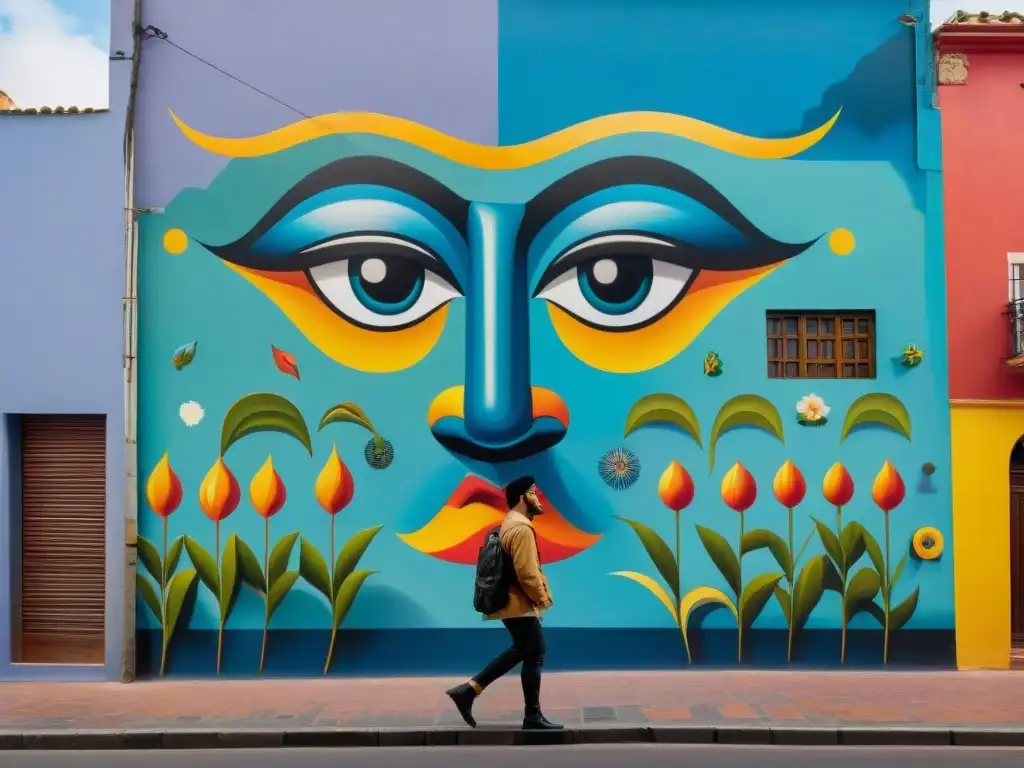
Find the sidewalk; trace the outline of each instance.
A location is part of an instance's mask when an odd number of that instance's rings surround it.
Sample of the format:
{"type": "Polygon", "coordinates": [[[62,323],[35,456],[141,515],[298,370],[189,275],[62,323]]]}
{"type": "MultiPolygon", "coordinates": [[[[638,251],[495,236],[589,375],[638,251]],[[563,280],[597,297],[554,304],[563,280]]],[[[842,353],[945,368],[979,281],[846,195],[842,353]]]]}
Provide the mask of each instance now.
{"type": "Polygon", "coordinates": [[[473,732],[464,726],[442,691],[459,680],[447,678],[156,681],[131,683],[0,683],[0,749],[304,746],[381,746],[455,744],[511,744],[542,738],[560,743],[644,741],[815,744],[942,744],[1024,746],[1024,672],[883,672],[668,671],[638,672],[553,673],[545,676],[543,698],[547,715],[566,724],[565,734],[535,736],[518,731],[522,705],[518,677],[509,677],[491,686],[474,709],[481,726],[473,732]]]}

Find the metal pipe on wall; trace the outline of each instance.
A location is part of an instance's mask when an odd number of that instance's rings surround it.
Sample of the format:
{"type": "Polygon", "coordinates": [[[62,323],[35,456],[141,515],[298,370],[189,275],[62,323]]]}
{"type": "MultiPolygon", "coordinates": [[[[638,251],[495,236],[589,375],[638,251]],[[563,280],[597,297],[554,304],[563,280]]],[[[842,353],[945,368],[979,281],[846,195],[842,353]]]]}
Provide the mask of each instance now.
{"type": "Polygon", "coordinates": [[[133,18],[133,46],[130,88],[126,112],[124,143],[125,181],[125,284],[122,304],[123,332],[125,489],[124,606],[123,639],[120,675],[122,683],[134,682],[136,673],[136,608],[137,516],[138,483],[137,474],[137,299],[138,223],[134,194],[135,150],[134,121],[142,38],[142,17],[141,0],[135,0],[133,18]]]}

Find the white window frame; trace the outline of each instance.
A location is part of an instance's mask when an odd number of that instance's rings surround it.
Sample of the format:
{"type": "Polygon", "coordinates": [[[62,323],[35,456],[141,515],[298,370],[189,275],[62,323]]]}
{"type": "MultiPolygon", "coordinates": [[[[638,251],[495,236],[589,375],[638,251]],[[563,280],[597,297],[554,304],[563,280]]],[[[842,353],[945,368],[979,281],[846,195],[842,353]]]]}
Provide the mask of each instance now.
{"type": "Polygon", "coordinates": [[[1011,302],[1018,300],[1024,300],[1024,252],[1007,252],[1008,276],[1008,300],[1011,302]]]}

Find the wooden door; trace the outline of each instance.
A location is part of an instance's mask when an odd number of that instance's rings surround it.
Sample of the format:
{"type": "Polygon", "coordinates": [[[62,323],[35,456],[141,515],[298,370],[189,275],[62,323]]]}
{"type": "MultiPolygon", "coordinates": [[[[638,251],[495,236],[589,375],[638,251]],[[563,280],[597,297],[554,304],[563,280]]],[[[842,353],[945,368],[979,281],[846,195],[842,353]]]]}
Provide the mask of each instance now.
{"type": "Polygon", "coordinates": [[[1010,554],[1011,576],[1011,638],[1015,646],[1024,646],[1024,467],[1012,466],[1010,474],[1010,554]]]}
{"type": "Polygon", "coordinates": [[[102,664],[104,660],[106,433],[105,416],[32,416],[21,418],[21,563],[20,628],[15,661],[23,663],[102,664]]]}

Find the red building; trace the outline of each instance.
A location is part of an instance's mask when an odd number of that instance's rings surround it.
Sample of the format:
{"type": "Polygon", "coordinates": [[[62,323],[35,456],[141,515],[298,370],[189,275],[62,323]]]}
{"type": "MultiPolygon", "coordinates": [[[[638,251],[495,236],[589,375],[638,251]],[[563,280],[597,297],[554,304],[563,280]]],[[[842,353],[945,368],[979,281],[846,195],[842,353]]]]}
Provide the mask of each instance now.
{"type": "Polygon", "coordinates": [[[1019,144],[1024,118],[1024,16],[1018,14],[958,13],[936,31],[943,143],[948,309],[949,385],[950,391],[958,658],[960,667],[1008,667],[1011,656],[1011,640],[1024,645],[1024,600],[1022,559],[1024,530],[1024,454],[1018,446],[1024,431],[1024,215],[1024,157],[1019,144]]]}

